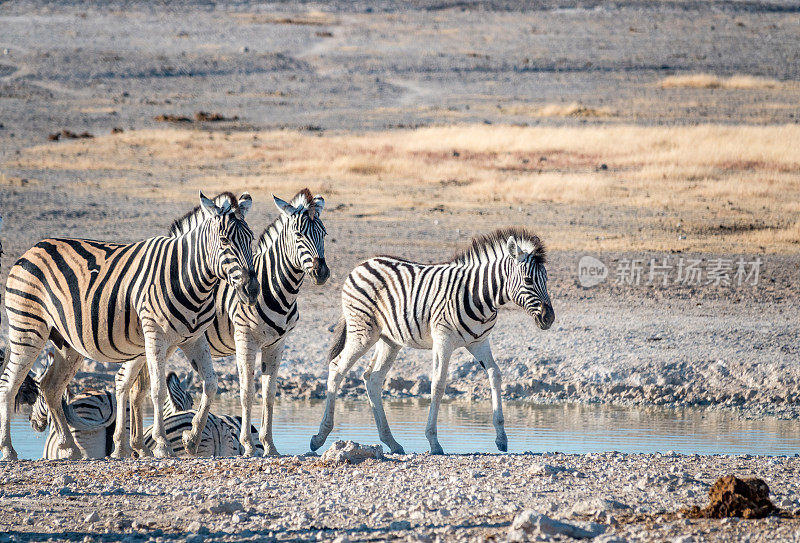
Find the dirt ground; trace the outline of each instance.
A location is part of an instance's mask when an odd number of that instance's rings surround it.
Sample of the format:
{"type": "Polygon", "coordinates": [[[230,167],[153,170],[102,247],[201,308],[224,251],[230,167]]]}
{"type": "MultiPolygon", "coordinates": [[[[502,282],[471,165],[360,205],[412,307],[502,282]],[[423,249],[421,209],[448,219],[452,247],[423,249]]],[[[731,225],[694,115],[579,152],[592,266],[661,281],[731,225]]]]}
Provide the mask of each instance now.
{"type": "MultiPolygon", "coordinates": [[[[550,247],[548,269],[557,322],[549,332],[538,332],[520,311],[504,311],[494,337],[495,356],[503,369],[506,398],[722,407],[750,416],[799,416],[798,318],[800,158],[795,144],[800,108],[800,12],[794,2],[628,1],[620,2],[489,2],[354,2],[269,4],[181,2],[5,2],[0,7],[0,212],[4,219],[1,282],[18,256],[42,237],[65,236],[126,241],[161,234],[194,203],[197,190],[250,190],[255,202],[249,221],[257,233],[276,216],[270,193],[286,198],[303,185],[326,196],[327,254],[333,277],[324,287],[304,286],[300,301],[301,319],[284,356],[281,393],[290,397],[318,394],[341,282],[356,262],[377,252],[440,262],[473,235],[509,224],[524,224],[540,233],[550,247]],[[581,286],[578,263],[589,254],[608,267],[608,278],[593,287],[581,286]],[[735,280],[736,261],[753,262],[762,260],[756,284],[735,280]],[[699,259],[702,281],[680,281],[678,266],[699,259]],[[730,260],[730,285],[708,275],[720,259],[730,260]],[[636,260],[642,269],[638,282],[623,273],[636,260]],[[670,267],[666,277],[647,273],[666,259],[670,267]]],[[[623,525],[622,539],[654,540],[693,535],[720,541],[741,535],[795,537],[794,521],[776,520],[694,526],[678,519],[652,531],[647,521],[623,525]]],[[[221,537],[333,538],[344,534],[292,528],[281,512],[317,506],[285,498],[266,521],[256,511],[269,501],[261,491],[258,505],[246,505],[255,527],[211,527],[221,537]]],[[[506,534],[513,512],[489,508],[483,520],[441,521],[422,533],[443,539],[506,534]]],[[[30,532],[56,503],[5,485],[0,503],[30,499],[23,512],[5,508],[0,523],[30,532]]],[[[486,397],[485,377],[465,353],[456,353],[451,366],[452,394],[470,398],[486,397]]],[[[774,461],[682,457],[675,461],[692,474],[703,461],[715,465],[713,475],[740,467],[753,475],[766,473],[774,461]]],[[[174,507],[168,496],[181,477],[159,477],[159,487],[126,488],[121,510],[158,495],[160,507],[174,507]]],[[[403,351],[392,374],[418,383],[429,368],[428,352],[403,351]]],[[[556,478],[536,493],[536,508],[565,507],[573,481],[556,478]]],[[[150,465],[78,463],[58,466],[78,479],[103,469],[120,482],[122,471],[150,465]]],[[[66,520],[25,538],[54,538],[90,512],[75,507],[68,489],[66,520]]],[[[16,481],[53,478],[47,463],[25,463],[2,473],[16,481]]],[[[222,390],[236,390],[235,363],[217,362],[222,390]]],[[[797,479],[791,459],[781,459],[775,475],[778,488],[797,479]]],[[[72,539],[98,536],[107,513],[98,504],[102,521],[69,532],[72,539]]],[[[591,463],[591,471],[603,472],[611,459],[575,457],[563,461],[591,463]]],[[[507,498],[522,507],[530,492],[523,481],[507,498]]],[[[161,525],[164,540],[186,533],[182,523],[161,525]]],[[[348,539],[383,539],[389,532],[344,533],[348,539]]],[[[673,511],[683,498],[666,491],[664,511],[673,511]]],[[[482,456],[451,459],[481,471],[482,456]]],[[[518,458],[501,459],[516,478],[518,458]]],[[[407,396],[408,386],[387,387],[387,393],[407,396]]],[[[185,372],[189,366],[177,355],[170,363],[185,372]]],[[[425,473],[444,470],[421,458],[425,473]]],[[[346,522],[371,524],[357,511],[346,522]]],[[[358,372],[348,393],[358,394],[358,372]]],[[[184,508],[200,496],[187,492],[184,508]]],[[[278,488],[268,477],[257,484],[278,488]]],[[[112,526],[116,538],[130,537],[112,526]]]]}

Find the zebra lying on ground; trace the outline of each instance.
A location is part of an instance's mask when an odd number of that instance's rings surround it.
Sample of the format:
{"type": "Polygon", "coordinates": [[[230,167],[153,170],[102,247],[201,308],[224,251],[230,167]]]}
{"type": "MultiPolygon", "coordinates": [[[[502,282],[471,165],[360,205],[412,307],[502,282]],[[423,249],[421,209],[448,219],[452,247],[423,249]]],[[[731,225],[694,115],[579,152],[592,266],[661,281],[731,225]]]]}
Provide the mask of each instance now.
{"type": "MultiPolygon", "coordinates": [[[[113,451],[113,437],[116,420],[116,401],[114,395],[107,391],[87,390],[72,397],[67,390],[62,400],[62,405],[67,423],[73,438],[84,459],[99,459],[110,455],[113,451]]],[[[31,404],[30,424],[35,431],[42,432],[49,428],[42,457],[46,459],[65,459],[65,451],[59,448],[59,438],[44,396],[39,385],[44,375],[53,365],[53,353],[48,353],[47,362],[43,371],[38,373],[29,372],[17,395],[17,404],[31,404]]],[[[167,375],[167,398],[164,403],[165,425],[169,426],[169,417],[192,408],[192,397],[186,390],[192,375],[183,383],[173,371],[167,375]]],[[[147,389],[146,377],[148,372],[142,371],[138,382],[134,388],[147,389]]],[[[172,438],[168,432],[168,439],[172,438]]]]}
{"type": "Polygon", "coordinates": [[[325,201],[320,195],[313,196],[307,188],[294,195],[290,204],[274,196],[275,203],[281,213],[277,219],[265,229],[259,240],[254,258],[255,273],[261,287],[261,293],[255,305],[250,307],[240,303],[233,289],[221,282],[216,289],[216,318],[206,333],[213,357],[236,355],[240,384],[241,418],[228,417],[228,423],[240,427],[239,441],[245,455],[278,454],[272,435],[272,424],[277,372],[287,335],[295,327],[298,317],[296,300],[305,276],[311,277],[318,286],[325,283],[329,275],[324,252],[325,229],[320,217],[325,201]],[[251,428],[251,409],[254,395],[255,359],[259,352],[261,357],[262,381],[262,410],[260,434],[254,436],[253,432],[241,429],[251,428]],[[259,439],[263,446],[254,445],[259,439]]]}
{"type": "MultiPolygon", "coordinates": [[[[232,284],[243,303],[254,303],[260,287],[253,271],[252,247],[253,235],[244,218],[252,203],[250,196],[244,193],[238,201],[230,192],[219,195],[215,202],[200,194],[201,204],[173,225],[173,235],[124,244],[75,239],[45,239],[26,252],[10,270],[5,292],[9,324],[9,350],[0,381],[0,449],[6,461],[18,458],[11,442],[10,423],[12,404],[22,383],[48,338],[56,343],[55,362],[63,370],[49,372],[41,384],[60,439],[59,446],[72,458],[80,455],[67,426],[60,400],[84,356],[105,363],[121,363],[124,369],[116,375],[116,404],[127,405],[130,388],[146,360],[154,409],[155,455],[164,457],[173,454],[164,432],[162,404],[165,398],[165,362],[179,345],[204,379],[203,396],[191,430],[183,438],[188,451],[195,451],[217,386],[205,331],[215,316],[213,289],[221,280],[232,284]]],[[[130,444],[123,437],[127,409],[118,409],[112,457],[130,457],[130,444]]],[[[136,441],[134,447],[139,455],[151,453],[136,441]]]]}
{"type": "Polygon", "coordinates": [[[456,348],[466,347],[485,369],[490,380],[496,443],[499,450],[507,451],[507,443],[501,401],[501,372],[491,353],[489,336],[496,322],[498,307],[510,301],[523,308],[542,329],[548,329],[554,321],[555,315],[548,295],[544,245],[536,235],[525,229],[516,227],[499,230],[473,239],[470,246],[456,254],[451,262],[427,265],[387,256],[374,257],[357,266],[349,275],[342,288],[343,315],[336,327],[334,341],[329,353],[329,377],[324,415],[318,433],[311,440],[311,449],[316,450],[323,444],[333,427],[335,399],[342,380],[356,361],[377,343],[376,351],[364,374],[367,392],[381,440],[388,445],[393,453],[403,453],[403,448],[392,436],[382,404],[381,391],[387,373],[402,346],[433,350],[431,402],[426,432],[433,455],[444,453],[437,437],[437,415],[445,387],[450,356],[456,348]]]}

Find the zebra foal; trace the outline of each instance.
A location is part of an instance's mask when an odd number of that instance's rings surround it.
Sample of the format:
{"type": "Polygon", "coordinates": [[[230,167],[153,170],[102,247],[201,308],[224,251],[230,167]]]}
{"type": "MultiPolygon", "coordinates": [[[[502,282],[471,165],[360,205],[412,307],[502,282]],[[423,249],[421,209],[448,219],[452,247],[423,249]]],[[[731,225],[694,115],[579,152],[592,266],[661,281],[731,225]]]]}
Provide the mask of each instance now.
{"type": "Polygon", "coordinates": [[[381,440],[395,453],[404,453],[403,448],[392,436],[382,404],[381,393],[384,380],[402,346],[433,350],[431,402],[426,431],[432,454],[444,454],[437,436],[437,415],[444,391],[450,356],[456,348],[465,347],[486,370],[490,381],[496,444],[499,450],[507,451],[507,443],[501,400],[501,372],[492,355],[489,336],[496,322],[498,308],[511,301],[525,310],[541,329],[548,329],[554,321],[555,315],[547,291],[546,255],[544,245],[536,235],[526,229],[515,227],[497,230],[485,236],[478,236],[449,262],[427,265],[387,256],[374,257],[357,266],[346,279],[342,289],[343,315],[336,327],[334,341],[328,356],[329,366],[328,386],[324,413],[318,434],[312,437],[310,447],[315,451],[323,444],[333,427],[335,399],[343,378],[356,361],[377,343],[375,353],[364,374],[367,392],[381,440]]]}
{"type": "MultiPolygon", "coordinates": [[[[124,244],[77,239],[45,239],[25,253],[10,270],[6,290],[6,305],[9,324],[8,355],[0,380],[0,450],[7,461],[18,458],[11,442],[10,417],[15,395],[46,341],[51,338],[57,346],[56,361],[64,371],[50,372],[42,384],[46,401],[61,439],[61,446],[71,458],[80,455],[64,418],[61,399],[67,384],[74,376],[84,356],[101,362],[124,364],[116,379],[116,405],[127,405],[130,387],[146,361],[154,410],[155,456],[172,455],[163,427],[163,403],[165,399],[165,361],[179,345],[204,378],[203,397],[191,430],[183,439],[188,450],[196,449],[217,384],[204,332],[214,318],[214,288],[220,280],[232,284],[243,303],[254,303],[259,291],[252,264],[253,235],[244,218],[253,201],[246,192],[238,200],[228,192],[213,201],[200,194],[200,205],[176,223],[177,233],[170,237],[155,237],[136,243],[124,244]],[[199,225],[184,232],[179,228],[188,222],[199,225]]],[[[117,409],[113,457],[130,457],[130,444],[122,437],[127,426],[126,409],[117,409]]],[[[140,454],[149,454],[138,441],[134,446],[140,454]]]]}

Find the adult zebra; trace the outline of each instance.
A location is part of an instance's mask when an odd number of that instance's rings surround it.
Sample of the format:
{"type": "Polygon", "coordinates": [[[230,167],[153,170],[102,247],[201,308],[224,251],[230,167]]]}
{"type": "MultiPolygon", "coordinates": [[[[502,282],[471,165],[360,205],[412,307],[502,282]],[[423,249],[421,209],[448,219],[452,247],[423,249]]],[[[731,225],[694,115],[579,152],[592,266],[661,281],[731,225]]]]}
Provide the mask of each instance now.
{"type": "Polygon", "coordinates": [[[273,196],[276,206],[281,212],[278,218],[266,228],[259,240],[254,261],[255,275],[261,287],[261,293],[255,305],[249,306],[240,303],[232,288],[222,283],[216,289],[216,317],[206,333],[213,357],[236,355],[240,384],[241,420],[230,418],[229,423],[240,428],[239,440],[246,456],[265,451],[272,456],[278,454],[272,436],[272,423],[277,371],[287,335],[295,326],[298,319],[297,297],[306,274],[318,285],[324,284],[330,275],[325,259],[324,246],[325,228],[320,218],[325,199],[318,195],[314,196],[307,188],[297,193],[288,203],[273,196]],[[251,408],[254,396],[255,358],[259,351],[261,355],[262,383],[262,415],[259,439],[264,447],[260,452],[253,447],[251,408]]]}
{"type": "Polygon", "coordinates": [[[330,274],[325,258],[324,247],[325,228],[320,218],[324,205],[324,198],[314,195],[306,188],[297,193],[288,203],[273,196],[281,215],[260,235],[255,258],[255,272],[261,287],[261,294],[253,307],[240,304],[230,288],[220,284],[216,297],[216,317],[206,334],[213,357],[236,355],[240,384],[241,419],[239,440],[246,456],[255,454],[251,429],[251,410],[254,394],[255,360],[257,352],[261,352],[262,386],[262,413],[259,439],[268,455],[278,455],[272,436],[272,423],[277,371],[287,335],[294,328],[299,317],[296,300],[306,274],[318,285],[325,284],[330,274]]]}
{"type": "Polygon", "coordinates": [[[433,350],[431,403],[426,432],[433,455],[444,453],[437,437],[437,415],[444,391],[450,356],[455,348],[466,347],[487,371],[491,386],[494,425],[498,450],[507,451],[507,443],[501,401],[501,372],[491,353],[489,336],[496,322],[498,307],[510,301],[523,308],[542,329],[548,329],[554,321],[554,312],[548,295],[544,245],[536,235],[526,229],[515,227],[498,230],[473,239],[470,246],[456,254],[451,262],[427,265],[387,256],[371,258],[354,269],[345,281],[342,291],[343,315],[336,327],[334,342],[329,353],[329,375],[325,410],[318,434],[311,438],[311,449],[316,450],[323,444],[333,427],[335,399],[343,377],[358,359],[377,343],[376,351],[364,374],[367,392],[381,440],[388,445],[393,453],[403,453],[403,449],[392,436],[382,405],[381,390],[385,378],[401,346],[433,350]]]}
{"type": "MultiPolygon", "coordinates": [[[[23,255],[10,270],[5,293],[9,325],[9,355],[0,380],[0,448],[6,461],[18,458],[10,439],[11,408],[17,391],[48,338],[54,340],[65,371],[51,372],[42,384],[47,404],[62,440],[61,446],[72,458],[79,454],[64,417],[60,398],[84,356],[105,363],[123,363],[123,369],[116,376],[116,405],[127,405],[130,387],[146,360],[155,417],[156,457],[172,454],[163,429],[163,402],[165,398],[165,361],[180,344],[204,378],[203,397],[186,444],[188,450],[196,449],[217,386],[205,333],[214,316],[214,288],[221,280],[231,284],[243,302],[253,304],[260,288],[253,272],[252,249],[253,234],[244,218],[253,201],[246,192],[238,200],[228,192],[216,198],[220,205],[200,194],[201,204],[175,223],[176,229],[187,223],[203,223],[177,236],[151,238],[137,243],[123,244],[76,239],[49,239],[41,241],[23,255]]],[[[122,436],[127,425],[125,408],[117,410],[113,457],[129,457],[130,445],[122,436]]],[[[139,454],[147,454],[139,443],[135,443],[139,454]]]]}

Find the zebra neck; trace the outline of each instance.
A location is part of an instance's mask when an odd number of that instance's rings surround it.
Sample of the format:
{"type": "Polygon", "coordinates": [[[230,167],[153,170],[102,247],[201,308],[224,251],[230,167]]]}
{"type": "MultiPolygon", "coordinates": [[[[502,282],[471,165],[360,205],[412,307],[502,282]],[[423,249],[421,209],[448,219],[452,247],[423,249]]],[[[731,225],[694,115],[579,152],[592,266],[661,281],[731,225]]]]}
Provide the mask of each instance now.
{"type": "Polygon", "coordinates": [[[256,260],[256,269],[261,285],[262,294],[265,298],[274,296],[286,309],[293,304],[297,296],[304,277],[304,271],[292,261],[290,250],[289,229],[284,228],[279,231],[270,232],[270,237],[261,243],[261,251],[256,260]]]}
{"type": "Polygon", "coordinates": [[[471,286],[474,309],[480,312],[485,318],[496,312],[498,307],[508,302],[509,298],[506,291],[506,279],[510,269],[505,263],[505,259],[485,258],[475,259],[467,265],[467,284],[471,286]]]}
{"type": "Polygon", "coordinates": [[[207,223],[176,239],[181,243],[184,257],[178,265],[179,273],[189,280],[184,282],[185,286],[193,285],[198,294],[210,296],[213,289],[219,282],[218,274],[215,270],[215,264],[218,259],[212,253],[210,247],[210,228],[207,223]]]}

